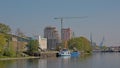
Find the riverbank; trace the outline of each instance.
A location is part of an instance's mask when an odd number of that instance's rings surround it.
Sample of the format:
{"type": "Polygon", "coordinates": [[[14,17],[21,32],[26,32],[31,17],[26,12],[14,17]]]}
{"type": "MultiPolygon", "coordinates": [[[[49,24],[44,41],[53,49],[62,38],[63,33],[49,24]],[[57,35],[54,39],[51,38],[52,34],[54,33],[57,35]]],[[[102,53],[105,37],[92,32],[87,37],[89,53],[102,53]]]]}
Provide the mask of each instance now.
{"type": "Polygon", "coordinates": [[[32,56],[20,57],[1,57],[0,60],[10,60],[23,59],[35,59],[33,58],[41,59],[54,57],[58,57],[55,55],[59,52],[55,51],[45,51],[47,52],[42,52],[41,51],[40,56],[32,56]]]}
{"type": "Polygon", "coordinates": [[[40,57],[41,58],[46,58],[57,57],[57,55],[58,51],[49,51],[45,52],[41,52],[40,57]]]}
{"type": "Polygon", "coordinates": [[[8,57],[4,58],[0,58],[0,60],[11,60],[24,59],[30,59],[39,58],[41,57],[37,57],[31,56],[29,57],[9,57],[11,58],[8,57]]]}

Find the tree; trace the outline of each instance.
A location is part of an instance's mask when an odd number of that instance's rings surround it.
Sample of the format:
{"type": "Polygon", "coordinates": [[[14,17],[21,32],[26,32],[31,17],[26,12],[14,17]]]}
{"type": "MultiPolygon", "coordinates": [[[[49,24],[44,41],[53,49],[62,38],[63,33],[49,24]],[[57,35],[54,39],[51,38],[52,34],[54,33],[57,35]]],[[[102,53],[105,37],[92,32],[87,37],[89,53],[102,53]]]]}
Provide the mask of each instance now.
{"type": "Polygon", "coordinates": [[[15,33],[16,33],[16,36],[22,37],[26,37],[24,33],[19,29],[21,28],[18,28],[15,33]]]}
{"type": "Polygon", "coordinates": [[[39,45],[38,40],[30,40],[30,41],[27,46],[28,47],[28,51],[27,52],[31,54],[38,52],[38,47],[39,45]]]}
{"type": "Polygon", "coordinates": [[[12,44],[10,41],[10,46],[4,49],[3,57],[4,56],[12,57],[16,55],[16,52],[13,48],[13,46],[11,46],[12,44]]]}
{"type": "Polygon", "coordinates": [[[4,52],[4,47],[6,43],[6,39],[4,35],[2,34],[0,34],[0,56],[2,56],[4,52]]]}
{"type": "Polygon", "coordinates": [[[71,49],[75,48],[79,50],[80,51],[87,52],[87,53],[92,51],[92,48],[90,44],[90,41],[84,37],[79,37],[75,38],[72,38],[72,39],[68,41],[68,47],[71,49]]]}
{"type": "Polygon", "coordinates": [[[9,26],[2,23],[0,23],[0,33],[6,33],[4,34],[11,32],[11,30],[9,26]]]}
{"type": "Polygon", "coordinates": [[[0,23],[0,56],[6,56],[7,54],[7,56],[11,54],[10,52],[12,52],[9,47],[11,35],[9,33],[11,32],[11,28],[9,26],[2,23],[0,23]],[[8,53],[9,53],[9,54],[8,55],[8,53]]]}

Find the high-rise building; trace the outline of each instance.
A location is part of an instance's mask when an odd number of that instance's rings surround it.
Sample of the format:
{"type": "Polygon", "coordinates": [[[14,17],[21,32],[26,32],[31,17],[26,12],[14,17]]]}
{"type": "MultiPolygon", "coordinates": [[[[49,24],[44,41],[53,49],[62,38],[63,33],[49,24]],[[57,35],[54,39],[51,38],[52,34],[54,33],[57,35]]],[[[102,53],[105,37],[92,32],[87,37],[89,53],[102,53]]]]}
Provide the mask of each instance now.
{"type": "Polygon", "coordinates": [[[49,50],[54,49],[56,48],[59,43],[60,40],[58,32],[56,29],[56,27],[46,27],[44,30],[44,37],[47,38],[47,46],[49,50]]]}
{"type": "Polygon", "coordinates": [[[69,28],[62,28],[62,34],[61,32],[62,36],[61,34],[61,40],[63,41],[67,41],[72,38],[72,30],[69,28]]]}

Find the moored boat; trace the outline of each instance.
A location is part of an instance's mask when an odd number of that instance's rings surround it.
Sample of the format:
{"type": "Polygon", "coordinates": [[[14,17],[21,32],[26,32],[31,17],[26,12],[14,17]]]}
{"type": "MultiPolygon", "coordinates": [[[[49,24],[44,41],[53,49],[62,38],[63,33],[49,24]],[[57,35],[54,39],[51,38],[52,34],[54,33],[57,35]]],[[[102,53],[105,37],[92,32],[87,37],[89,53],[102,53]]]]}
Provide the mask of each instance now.
{"type": "Polygon", "coordinates": [[[73,51],[72,53],[71,51],[71,56],[76,56],[74,57],[80,56],[80,52],[78,51],[73,51]]]}
{"type": "Polygon", "coordinates": [[[71,52],[67,49],[64,49],[60,50],[61,51],[57,54],[60,56],[71,56],[71,52]]]}

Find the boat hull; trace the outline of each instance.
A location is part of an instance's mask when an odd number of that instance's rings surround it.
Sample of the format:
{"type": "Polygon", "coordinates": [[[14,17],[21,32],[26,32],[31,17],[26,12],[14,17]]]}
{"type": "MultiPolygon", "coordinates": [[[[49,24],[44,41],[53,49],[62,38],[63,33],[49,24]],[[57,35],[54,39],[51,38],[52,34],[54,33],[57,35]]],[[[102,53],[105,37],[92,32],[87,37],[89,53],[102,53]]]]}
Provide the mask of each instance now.
{"type": "Polygon", "coordinates": [[[61,50],[58,54],[60,56],[71,56],[71,52],[69,50],[65,49],[61,50]]]}
{"type": "Polygon", "coordinates": [[[76,51],[77,52],[71,52],[71,56],[80,56],[80,52],[76,51]]]}

